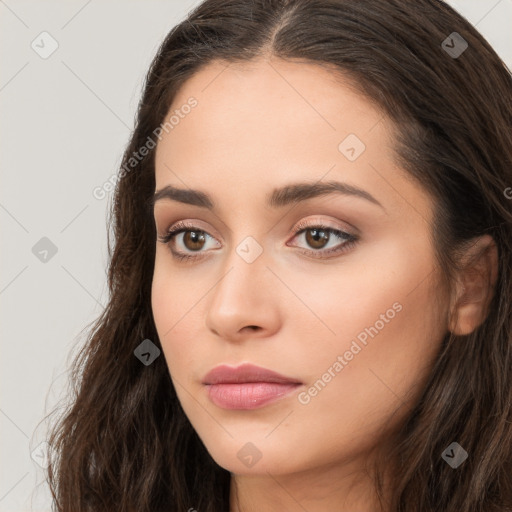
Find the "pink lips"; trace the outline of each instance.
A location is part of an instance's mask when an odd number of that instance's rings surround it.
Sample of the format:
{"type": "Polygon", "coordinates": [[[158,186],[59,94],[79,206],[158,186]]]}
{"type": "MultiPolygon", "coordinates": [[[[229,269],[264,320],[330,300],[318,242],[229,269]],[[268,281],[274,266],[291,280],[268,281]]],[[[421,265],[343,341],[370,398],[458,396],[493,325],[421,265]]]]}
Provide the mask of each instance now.
{"type": "Polygon", "coordinates": [[[272,371],[252,364],[245,363],[237,367],[231,367],[227,365],[221,365],[216,367],[205,376],[202,382],[206,387],[210,399],[218,406],[227,409],[255,409],[285,396],[302,384],[299,380],[284,376],[272,371]]]}

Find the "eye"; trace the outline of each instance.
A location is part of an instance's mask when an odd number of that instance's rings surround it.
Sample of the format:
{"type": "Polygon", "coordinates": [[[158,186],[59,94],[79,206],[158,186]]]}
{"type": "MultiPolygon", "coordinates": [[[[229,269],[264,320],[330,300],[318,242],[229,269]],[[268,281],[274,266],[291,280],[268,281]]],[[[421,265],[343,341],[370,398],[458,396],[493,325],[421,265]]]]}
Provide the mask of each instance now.
{"type": "Polygon", "coordinates": [[[355,245],[359,238],[355,235],[345,232],[341,230],[318,223],[308,225],[305,220],[297,226],[298,230],[293,239],[299,238],[303,238],[305,242],[311,248],[302,252],[317,258],[324,258],[325,255],[340,254],[347,251],[355,245]]]}
{"type": "MultiPolygon", "coordinates": [[[[303,236],[305,243],[313,249],[301,250],[305,254],[317,258],[325,258],[327,254],[331,255],[345,252],[352,248],[359,239],[358,236],[345,232],[341,230],[318,223],[308,225],[305,220],[296,227],[295,235],[292,240],[303,236]]],[[[215,240],[212,236],[207,233],[196,226],[180,221],[164,235],[158,237],[159,241],[168,246],[174,257],[179,260],[185,260],[194,259],[200,257],[209,239],[215,240]],[[175,248],[179,241],[186,251],[175,248]],[[184,233],[180,240],[178,236],[184,233]]]]}
{"type": "Polygon", "coordinates": [[[206,244],[208,238],[214,239],[209,234],[193,225],[183,222],[179,222],[163,236],[159,236],[159,241],[169,246],[170,249],[173,256],[180,260],[194,258],[198,256],[191,254],[176,249],[172,247],[179,241],[186,249],[199,254],[206,244]],[[179,235],[183,233],[180,242],[179,235]]]}

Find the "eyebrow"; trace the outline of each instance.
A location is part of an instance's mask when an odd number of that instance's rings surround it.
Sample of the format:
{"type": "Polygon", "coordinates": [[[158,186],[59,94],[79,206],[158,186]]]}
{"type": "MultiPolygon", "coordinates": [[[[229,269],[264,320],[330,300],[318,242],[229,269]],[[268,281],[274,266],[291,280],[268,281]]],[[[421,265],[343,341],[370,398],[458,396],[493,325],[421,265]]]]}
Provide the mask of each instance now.
{"type": "MultiPolygon", "coordinates": [[[[309,199],[333,193],[337,193],[348,196],[355,196],[366,200],[381,207],[385,211],[383,205],[368,192],[353,185],[335,181],[318,183],[295,183],[287,185],[281,188],[275,189],[267,195],[266,204],[272,208],[278,208],[293,204],[309,199]]],[[[151,204],[153,208],[157,201],[165,199],[177,201],[183,203],[206,208],[211,210],[215,209],[215,203],[209,195],[201,191],[192,189],[181,189],[168,185],[157,191],[156,191],[152,199],[151,204]]]]}

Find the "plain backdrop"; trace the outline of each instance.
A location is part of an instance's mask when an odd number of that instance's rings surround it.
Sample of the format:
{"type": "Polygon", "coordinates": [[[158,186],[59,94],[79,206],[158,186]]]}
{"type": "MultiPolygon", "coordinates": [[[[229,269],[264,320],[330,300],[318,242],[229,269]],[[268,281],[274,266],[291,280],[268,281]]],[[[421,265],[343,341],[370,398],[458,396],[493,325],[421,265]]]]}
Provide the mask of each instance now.
{"type": "MultiPolygon", "coordinates": [[[[106,276],[107,258],[106,215],[110,196],[96,200],[92,191],[117,173],[123,150],[131,132],[143,78],[160,42],[169,31],[199,1],[185,0],[150,1],[84,0],[63,2],[0,0],[0,39],[1,177],[0,200],[1,241],[0,308],[1,347],[0,368],[0,512],[51,511],[51,502],[43,471],[46,427],[43,419],[66,393],[69,357],[84,339],[80,332],[101,313],[107,297],[106,276]]],[[[474,24],[512,70],[512,0],[455,0],[448,2],[474,24]]]]}

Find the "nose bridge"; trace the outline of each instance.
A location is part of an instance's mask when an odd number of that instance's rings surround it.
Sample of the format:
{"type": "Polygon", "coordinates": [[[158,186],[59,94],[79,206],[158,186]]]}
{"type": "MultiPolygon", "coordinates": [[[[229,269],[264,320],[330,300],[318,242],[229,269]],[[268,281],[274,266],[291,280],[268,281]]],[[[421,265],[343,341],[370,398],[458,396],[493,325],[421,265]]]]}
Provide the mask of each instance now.
{"type": "Polygon", "coordinates": [[[247,236],[239,243],[231,247],[225,261],[221,278],[214,287],[208,308],[207,319],[210,328],[219,333],[223,331],[227,338],[230,331],[233,335],[240,329],[249,325],[255,325],[260,327],[269,326],[269,322],[276,313],[276,305],[272,301],[269,281],[273,276],[266,266],[268,262],[262,245],[253,236],[247,236]]]}
{"type": "Polygon", "coordinates": [[[241,242],[231,248],[229,253],[226,258],[223,275],[214,292],[216,297],[220,297],[225,303],[230,305],[233,301],[237,303],[243,300],[246,304],[253,301],[259,293],[264,292],[264,283],[265,279],[264,274],[268,273],[266,266],[266,259],[264,256],[263,246],[253,236],[246,236],[241,242]]]}

